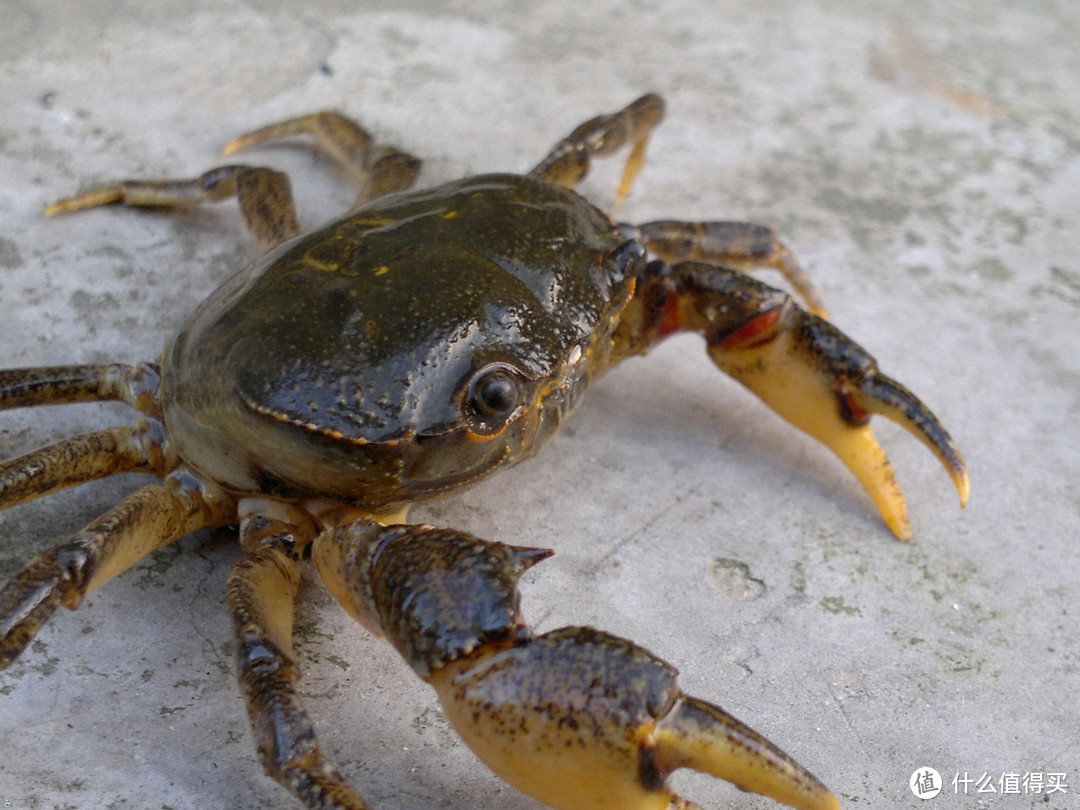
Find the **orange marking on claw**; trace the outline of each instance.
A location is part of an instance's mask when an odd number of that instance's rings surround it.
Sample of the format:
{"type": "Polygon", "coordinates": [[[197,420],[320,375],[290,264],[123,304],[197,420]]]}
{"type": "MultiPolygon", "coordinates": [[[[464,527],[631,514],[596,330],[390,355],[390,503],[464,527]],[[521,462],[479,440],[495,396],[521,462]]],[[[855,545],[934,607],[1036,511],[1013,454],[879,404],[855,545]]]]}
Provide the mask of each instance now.
{"type": "Polygon", "coordinates": [[[782,314],[782,308],[779,307],[759,314],[728,335],[719,345],[723,349],[750,348],[763,340],[771,337],[775,332],[775,327],[782,314]]]}

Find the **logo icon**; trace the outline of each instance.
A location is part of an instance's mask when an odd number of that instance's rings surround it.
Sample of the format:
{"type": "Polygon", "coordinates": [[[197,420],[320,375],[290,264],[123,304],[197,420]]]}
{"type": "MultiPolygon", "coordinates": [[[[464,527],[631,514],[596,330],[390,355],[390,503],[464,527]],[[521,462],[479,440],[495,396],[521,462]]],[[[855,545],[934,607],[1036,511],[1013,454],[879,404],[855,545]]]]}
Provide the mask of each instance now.
{"type": "Polygon", "coordinates": [[[915,796],[921,799],[930,799],[935,797],[942,791],[942,780],[940,774],[935,769],[923,766],[913,772],[909,780],[910,789],[915,796]]]}

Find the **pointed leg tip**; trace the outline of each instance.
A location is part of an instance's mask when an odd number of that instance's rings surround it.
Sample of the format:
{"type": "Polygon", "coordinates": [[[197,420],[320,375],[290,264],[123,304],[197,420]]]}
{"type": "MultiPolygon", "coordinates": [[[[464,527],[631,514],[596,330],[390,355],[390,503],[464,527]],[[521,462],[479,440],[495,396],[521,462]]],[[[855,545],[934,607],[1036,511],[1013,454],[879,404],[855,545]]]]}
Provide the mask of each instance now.
{"type": "Polygon", "coordinates": [[[44,211],[45,216],[52,216],[62,213],[68,213],[119,202],[123,199],[123,184],[115,184],[117,185],[96,187],[69,197],[63,198],[45,206],[44,211]]]}
{"type": "Polygon", "coordinates": [[[80,210],[91,205],[84,201],[86,194],[63,198],[45,206],[43,210],[44,215],[49,217],[64,213],[68,213],[80,210]]]}
{"type": "Polygon", "coordinates": [[[262,140],[255,136],[258,131],[247,132],[232,139],[225,144],[219,154],[219,158],[225,158],[256,144],[262,140]]]}

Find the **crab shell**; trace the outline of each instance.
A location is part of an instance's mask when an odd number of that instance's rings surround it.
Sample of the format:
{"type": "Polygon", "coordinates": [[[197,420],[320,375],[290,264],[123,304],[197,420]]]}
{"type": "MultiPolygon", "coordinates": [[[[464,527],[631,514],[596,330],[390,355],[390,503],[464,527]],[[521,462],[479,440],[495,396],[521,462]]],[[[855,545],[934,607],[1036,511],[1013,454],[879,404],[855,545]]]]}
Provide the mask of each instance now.
{"type": "Polygon", "coordinates": [[[485,175],[427,190],[382,197],[316,232],[285,242],[230,280],[200,306],[163,357],[161,391],[170,440],[186,463],[228,488],[289,498],[328,498],[380,512],[474,483],[500,467],[530,456],[555,430],[595,373],[608,365],[612,333],[644,261],[644,251],[583,197],[559,186],[515,175],[485,175]]]}

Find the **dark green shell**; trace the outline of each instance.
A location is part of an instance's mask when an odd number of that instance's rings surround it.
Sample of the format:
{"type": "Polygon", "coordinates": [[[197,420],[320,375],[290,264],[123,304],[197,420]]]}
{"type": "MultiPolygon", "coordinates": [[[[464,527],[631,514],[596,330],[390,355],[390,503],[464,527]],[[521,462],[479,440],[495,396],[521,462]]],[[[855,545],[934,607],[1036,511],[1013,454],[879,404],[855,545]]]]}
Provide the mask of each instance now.
{"type": "Polygon", "coordinates": [[[497,362],[513,369],[532,410],[545,410],[538,398],[576,347],[592,355],[627,297],[631,284],[611,268],[621,240],[617,229],[603,213],[568,189],[516,175],[486,175],[376,200],[317,230],[283,244],[226,283],[199,308],[165,355],[163,385],[169,431],[188,462],[233,487],[301,497],[314,493],[375,507],[401,503],[468,483],[507,460],[518,458],[543,431],[544,413],[529,413],[496,440],[477,441],[464,417],[465,387],[476,370],[497,362]]]}

